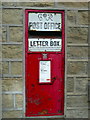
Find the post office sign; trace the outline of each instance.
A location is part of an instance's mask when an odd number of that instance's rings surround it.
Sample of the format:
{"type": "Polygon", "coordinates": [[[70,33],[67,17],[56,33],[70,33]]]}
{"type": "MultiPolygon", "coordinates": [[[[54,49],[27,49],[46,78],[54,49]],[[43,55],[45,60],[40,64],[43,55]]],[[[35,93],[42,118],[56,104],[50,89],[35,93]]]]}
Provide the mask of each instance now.
{"type": "Polygon", "coordinates": [[[45,38],[30,38],[28,39],[29,45],[28,47],[29,51],[61,51],[61,45],[62,39],[58,38],[60,39],[45,38]]]}
{"type": "Polygon", "coordinates": [[[28,26],[29,31],[61,31],[61,28],[62,24],[61,26],[62,21],[61,17],[61,13],[29,13],[28,24],[29,28],[28,26]]]}

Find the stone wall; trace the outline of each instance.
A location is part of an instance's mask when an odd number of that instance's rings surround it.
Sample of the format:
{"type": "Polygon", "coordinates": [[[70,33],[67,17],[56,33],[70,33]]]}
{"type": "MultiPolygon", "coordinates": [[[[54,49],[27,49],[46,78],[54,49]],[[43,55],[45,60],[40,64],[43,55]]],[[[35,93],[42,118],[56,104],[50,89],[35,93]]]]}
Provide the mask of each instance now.
{"type": "Polygon", "coordinates": [[[2,80],[2,94],[3,106],[2,104],[3,110],[3,118],[15,118],[24,117],[25,113],[25,109],[24,86],[24,81],[25,83],[24,76],[24,45],[25,41],[24,36],[24,25],[25,27],[24,16],[25,12],[23,11],[26,9],[38,8],[42,7],[46,9],[51,8],[51,9],[56,8],[60,10],[61,9],[65,10],[65,43],[66,48],[65,57],[66,57],[65,61],[65,117],[68,118],[88,118],[88,68],[87,70],[88,64],[88,3],[81,2],[81,3],[76,2],[76,3],[66,3],[56,2],[58,3],[53,2],[41,3],[37,2],[32,2],[26,3],[20,2],[2,2],[2,55],[3,59],[2,68],[3,77],[2,80]]]}

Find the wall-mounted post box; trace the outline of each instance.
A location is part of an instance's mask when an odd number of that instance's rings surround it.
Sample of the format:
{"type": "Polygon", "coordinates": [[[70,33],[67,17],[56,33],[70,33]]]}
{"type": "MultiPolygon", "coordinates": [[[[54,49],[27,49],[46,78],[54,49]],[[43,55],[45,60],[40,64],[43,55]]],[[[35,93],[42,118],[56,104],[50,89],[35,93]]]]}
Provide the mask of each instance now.
{"type": "Polygon", "coordinates": [[[65,47],[64,36],[65,38],[64,31],[64,11],[52,10],[26,10],[25,13],[26,14],[25,19],[26,19],[25,24],[25,64],[26,92],[26,115],[27,117],[36,116],[46,116],[63,115],[64,113],[64,68],[65,54],[65,50],[64,45],[65,47]]]}

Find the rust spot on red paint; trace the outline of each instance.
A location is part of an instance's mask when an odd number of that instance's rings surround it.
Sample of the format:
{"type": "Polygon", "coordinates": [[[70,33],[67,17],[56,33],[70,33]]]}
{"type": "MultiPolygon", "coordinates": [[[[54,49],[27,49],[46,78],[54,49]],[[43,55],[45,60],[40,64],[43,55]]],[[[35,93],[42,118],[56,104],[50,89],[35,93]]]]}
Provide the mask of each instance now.
{"type": "Polygon", "coordinates": [[[60,99],[57,101],[60,102],[60,99]]]}
{"type": "Polygon", "coordinates": [[[58,113],[62,113],[62,111],[60,110],[58,110],[58,113]]]}
{"type": "Polygon", "coordinates": [[[43,115],[48,113],[48,110],[42,110],[42,111],[38,113],[41,115],[43,115]]]}
{"type": "Polygon", "coordinates": [[[32,83],[32,87],[35,87],[34,83],[33,85],[32,83]]]}
{"type": "Polygon", "coordinates": [[[62,89],[57,90],[60,92],[61,90],[62,89]]]}
{"type": "Polygon", "coordinates": [[[56,80],[56,77],[53,77],[52,80],[56,80]]]}
{"type": "Polygon", "coordinates": [[[47,79],[45,80],[50,81],[52,79],[47,79]]]}
{"type": "Polygon", "coordinates": [[[52,100],[52,98],[48,98],[48,100],[52,100]]]}
{"type": "Polygon", "coordinates": [[[42,90],[45,90],[43,87],[42,90]]]}
{"type": "Polygon", "coordinates": [[[39,98],[35,99],[31,98],[27,101],[33,104],[39,105],[41,103],[39,98]]]}
{"type": "Polygon", "coordinates": [[[27,75],[30,76],[30,73],[27,75]]]}
{"type": "Polygon", "coordinates": [[[36,99],[38,100],[34,100],[34,102],[37,106],[38,105],[41,103],[40,100],[41,99],[36,99]]]}

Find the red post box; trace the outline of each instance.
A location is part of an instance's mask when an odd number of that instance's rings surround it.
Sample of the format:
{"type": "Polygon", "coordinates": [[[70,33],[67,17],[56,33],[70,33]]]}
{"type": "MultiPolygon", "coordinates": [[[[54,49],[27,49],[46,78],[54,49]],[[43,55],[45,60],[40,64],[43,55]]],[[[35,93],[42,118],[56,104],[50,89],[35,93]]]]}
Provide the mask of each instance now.
{"type": "Polygon", "coordinates": [[[36,116],[46,116],[63,115],[64,113],[64,69],[65,63],[64,65],[65,57],[65,45],[64,38],[65,40],[64,29],[64,11],[54,10],[26,10],[25,13],[26,14],[25,19],[26,17],[25,26],[25,37],[26,35],[25,42],[25,64],[26,92],[26,115],[27,117],[36,116]]]}

